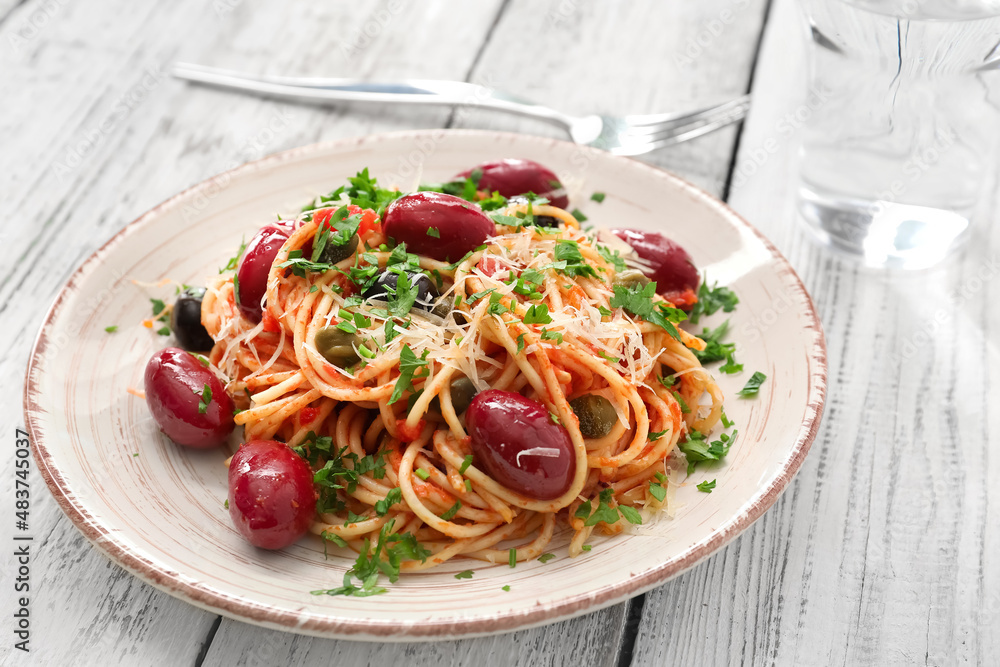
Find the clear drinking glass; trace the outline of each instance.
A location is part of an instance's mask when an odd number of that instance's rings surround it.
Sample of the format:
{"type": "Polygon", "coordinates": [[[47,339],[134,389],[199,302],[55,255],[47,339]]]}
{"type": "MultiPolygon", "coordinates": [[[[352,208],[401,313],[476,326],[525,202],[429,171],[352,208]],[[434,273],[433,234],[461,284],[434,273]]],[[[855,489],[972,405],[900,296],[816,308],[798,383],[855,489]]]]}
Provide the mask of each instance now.
{"type": "Polygon", "coordinates": [[[861,255],[869,265],[920,268],[936,263],[964,241],[986,189],[995,183],[996,137],[1000,126],[1000,101],[994,81],[1000,78],[1000,0],[801,0],[810,33],[810,87],[817,102],[803,131],[800,155],[799,212],[824,243],[861,255]]]}

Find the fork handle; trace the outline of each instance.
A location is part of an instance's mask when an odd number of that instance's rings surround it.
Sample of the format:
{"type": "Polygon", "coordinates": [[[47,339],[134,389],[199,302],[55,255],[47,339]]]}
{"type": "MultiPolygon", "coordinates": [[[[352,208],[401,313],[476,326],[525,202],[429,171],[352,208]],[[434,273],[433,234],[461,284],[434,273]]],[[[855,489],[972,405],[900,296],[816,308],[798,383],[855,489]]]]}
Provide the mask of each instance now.
{"type": "Polygon", "coordinates": [[[398,82],[368,82],[360,79],[340,78],[304,78],[255,75],[186,63],[177,63],[171,72],[175,77],[216,87],[250,92],[273,98],[326,102],[341,101],[375,103],[398,103],[445,106],[462,106],[492,109],[552,122],[568,130],[572,119],[567,115],[547,107],[532,103],[480,85],[465,82],[434,80],[406,80],[398,82]]]}

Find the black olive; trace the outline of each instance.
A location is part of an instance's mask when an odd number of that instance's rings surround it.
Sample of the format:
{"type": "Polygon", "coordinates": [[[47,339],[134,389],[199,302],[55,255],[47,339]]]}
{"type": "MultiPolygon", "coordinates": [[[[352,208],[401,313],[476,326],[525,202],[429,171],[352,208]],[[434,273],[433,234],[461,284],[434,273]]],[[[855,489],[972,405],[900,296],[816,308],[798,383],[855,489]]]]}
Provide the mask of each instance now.
{"type": "Polygon", "coordinates": [[[447,318],[453,309],[453,301],[449,298],[440,298],[435,303],[430,312],[435,315],[443,319],[447,318]]]}
{"type": "Polygon", "coordinates": [[[595,394],[585,394],[570,401],[570,406],[579,420],[581,433],[588,438],[600,438],[606,436],[611,430],[618,416],[613,404],[605,397],[595,394]]]}
{"type": "Polygon", "coordinates": [[[196,287],[189,287],[180,293],[174,305],[171,317],[171,328],[182,348],[188,351],[209,351],[214,345],[214,341],[201,322],[202,301],[206,292],[206,288],[196,287]]]}
{"type": "MultiPolygon", "coordinates": [[[[559,227],[560,221],[556,217],[549,215],[534,215],[534,225],[542,227],[559,227]]],[[[525,205],[529,203],[529,198],[522,196],[516,196],[508,199],[508,205],[525,205]]]]}
{"type": "Polygon", "coordinates": [[[318,352],[330,363],[341,368],[345,368],[360,360],[359,356],[354,347],[362,345],[358,334],[346,332],[334,326],[329,326],[321,329],[315,335],[314,344],[318,352]]]}
{"type": "Polygon", "coordinates": [[[322,263],[336,264],[353,255],[357,249],[361,238],[356,234],[349,239],[347,243],[338,246],[328,242],[324,247],[319,259],[322,263]]]}
{"type": "MultiPolygon", "coordinates": [[[[409,279],[411,287],[416,285],[417,293],[414,307],[429,311],[433,309],[439,293],[433,282],[426,274],[414,272],[405,271],[409,279]]],[[[395,290],[399,275],[396,271],[388,270],[380,275],[374,284],[367,288],[363,293],[364,299],[388,299],[389,292],[388,288],[395,290]]]]}

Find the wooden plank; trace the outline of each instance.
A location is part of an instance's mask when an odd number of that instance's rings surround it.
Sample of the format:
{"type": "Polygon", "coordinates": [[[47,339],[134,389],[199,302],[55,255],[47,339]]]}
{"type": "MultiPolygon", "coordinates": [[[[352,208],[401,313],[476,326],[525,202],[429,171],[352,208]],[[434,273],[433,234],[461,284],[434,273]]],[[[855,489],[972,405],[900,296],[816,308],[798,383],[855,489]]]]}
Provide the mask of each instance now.
{"type": "MultiPolygon", "coordinates": [[[[823,427],[799,475],[779,502],[743,536],[702,565],[649,594],[635,649],[635,664],[990,664],[1000,650],[1000,612],[997,514],[1000,509],[990,481],[998,475],[997,434],[998,315],[995,304],[1000,293],[1000,239],[995,212],[985,215],[968,252],[939,268],[922,273],[898,274],[868,270],[813,245],[796,221],[794,209],[796,131],[787,136],[788,113],[803,119],[810,111],[804,81],[801,19],[792,0],[776,1],[755,78],[755,100],[736,164],[738,177],[731,204],[772,239],[800,272],[820,311],[829,345],[830,387],[823,427]]],[[[996,194],[983,210],[996,211],[996,194]]]]}
{"type": "MultiPolygon", "coordinates": [[[[586,3],[575,0],[513,1],[503,17],[472,75],[474,81],[575,115],[618,115],[683,111],[734,98],[748,91],[753,57],[763,21],[765,0],[707,0],[700,2],[666,3],[648,0],[625,3],[586,3]]],[[[716,195],[723,194],[739,128],[735,125],[718,132],[640,157],[645,161],[671,170],[716,195]]],[[[518,131],[567,138],[563,131],[544,123],[497,114],[470,112],[457,119],[455,127],[484,127],[504,131],[518,131]]]]}
{"type": "MultiPolygon", "coordinates": [[[[430,25],[442,25],[458,35],[449,57],[434,60],[432,76],[463,78],[497,6],[483,3],[443,17],[441,3],[401,9],[393,31],[375,32],[370,44],[361,39],[342,51],[338,40],[377,23],[379,10],[398,3],[382,3],[364,14],[345,4],[327,8],[278,2],[250,7],[198,3],[119,2],[98,9],[71,4],[61,7],[37,37],[25,43],[24,65],[0,69],[0,90],[8,104],[0,121],[0,171],[6,180],[0,199],[4,222],[1,241],[11,259],[0,270],[0,306],[5,320],[0,360],[8,402],[0,407],[7,424],[20,422],[21,377],[40,317],[73,267],[122,225],[174,193],[221,170],[275,151],[323,139],[419,125],[440,126],[447,120],[447,110],[354,114],[286,105],[189,87],[164,76],[166,65],[181,56],[220,65],[228,55],[250,68],[312,72],[381,67],[383,76],[414,76],[421,72],[421,57],[434,45],[430,25]]],[[[163,660],[193,663],[216,617],[155,590],[110,563],[88,545],[58,509],[38,476],[33,477],[32,527],[38,550],[33,572],[38,588],[31,601],[35,620],[32,657],[54,664],[86,660],[116,664],[162,664],[163,660]]],[[[0,25],[0,40],[18,23],[0,25]]],[[[10,477],[14,459],[6,458],[2,469],[10,477]]],[[[34,12],[35,2],[19,11],[34,12]]]]}
{"type": "Polygon", "coordinates": [[[259,665],[295,664],[300,667],[319,667],[333,663],[348,665],[387,665],[404,664],[415,667],[436,667],[442,665],[475,665],[485,667],[505,667],[511,665],[579,665],[611,667],[618,664],[619,644],[624,632],[624,604],[606,610],[546,627],[487,637],[457,641],[442,641],[418,644],[370,643],[316,639],[262,629],[224,620],[204,662],[205,666],[234,664],[259,665]]]}
{"type": "MultiPolygon", "coordinates": [[[[341,73],[383,78],[406,76],[488,79],[492,84],[568,109],[637,112],[683,108],[744,92],[749,74],[749,55],[762,3],[745,12],[726,40],[686,64],[681,60],[688,35],[700,33],[726,4],[716,1],[699,8],[648,3],[616,13],[602,6],[512,2],[497,26],[492,25],[501,2],[470,4],[440,1],[417,6],[383,2],[364,7],[307,3],[190,2],[116,2],[98,9],[67,3],[25,45],[14,67],[0,68],[0,93],[9,104],[0,120],[0,173],[11,175],[0,193],[0,214],[5,220],[26,221],[0,230],[11,261],[0,267],[0,308],[7,324],[0,336],[0,368],[11,396],[19,395],[20,378],[39,317],[74,265],[127,221],[172,194],[223,169],[281,149],[313,141],[393,129],[443,126],[450,114],[440,109],[321,109],[288,105],[186,86],[163,75],[167,63],[179,58],[220,66],[287,74],[341,73]],[[619,34],[638,30],[647,44],[607,36],[607,23],[619,34]],[[557,68],[573,64],[572,76],[556,76],[557,68]],[[603,86],[614,90],[614,100],[596,94],[603,86]],[[584,48],[589,38],[600,48],[584,48]]],[[[35,478],[34,518],[43,546],[35,570],[43,585],[35,600],[39,621],[35,639],[50,663],[86,655],[88,661],[139,664],[194,660],[214,628],[214,617],[149,588],[104,560],[82,540],[35,478]]],[[[318,662],[334,648],[360,658],[368,654],[394,660],[503,663],[508,655],[559,662],[564,655],[582,664],[614,664],[623,633],[624,605],[573,621],[498,637],[438,645],[387,645],[337,643],[271,632],[224,620],[207,649],[210,661],[227,662],[232,654],[268,654],[273,643],[318,662]]],[[[675,168],[718,194],[724,185],[736,130],[652,155],[652,161],[675,168]]],[[[495,116],[478,118],[468,115],[455,125],[534,130],[495,116]]],[[[19,16],[42,9],[43,2],[32,0],[0,26],[0,42],[17,28],[19,16]]],[[[17,404],[0,405],[0,415],[20,422],[17,404]]]]}

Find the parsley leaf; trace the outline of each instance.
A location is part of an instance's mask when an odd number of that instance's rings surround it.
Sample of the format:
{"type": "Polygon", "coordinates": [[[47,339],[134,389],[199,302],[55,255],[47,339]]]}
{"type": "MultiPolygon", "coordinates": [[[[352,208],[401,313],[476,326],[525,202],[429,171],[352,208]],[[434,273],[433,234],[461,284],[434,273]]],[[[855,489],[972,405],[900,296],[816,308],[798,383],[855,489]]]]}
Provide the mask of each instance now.
{"type": "Polygon", "coordinates": [[[460,579],[472,579],[474,572],[473,570],[465,570],[455,574],[453,578],[460,579]]]}
{"type": "Polygon", "coordinates": [[[212,399],[212,391],[210,386],[206,383],[203,388],[203,390],[200,395],[200,400],[198,404],[198,410],[200,414],[205,414],[212,399]]]}
{"type": "Polygon", "coordinates": [[[755,371],[746,384],[737,394],[742,397],[748,397],[757,396],[760,388],[767,376],[759,371],[755,371]]]}
{"type": "Polygon", "coordinates": [[[566,261],[566,266],[560,271],[568,276],[593,277],[597,276],[596,269],[585,261],[580,251],[578,242],[571,240],[557,240],[554,250],[554,258],[557,262],[566,261]]]}
{"type": "Polygon", "coordinates": [[[113,333],[117,331],[118,330],[118,326],[116,325],[113,325],[105,327],[105,332],[109,333],[113,333]]]}
{"type": "Polygon", "coordinates": [[[392,505],[399,503],[402,499],[402,490],[398,487],[394,487],[387,493],[385,498],[376,502],[375,505],[376,514],[381,517],[387,513],[392,505]]]}
{"type": "Polygon", "coordinates": [[[590,500],[588,500],[579,506],[574,516],[585,520],[584,525],[589,527],[595,525],[601,521],[609,525],[616,523],[619,519],[619,513],[616,508],[612,508],[609,504],[613,496],[613,489],[609,488],[605,488],[600,493],[597,507],[591,514],[592,504],[590,500]]]}
{"type": "Polygon", "coordinates": [[[649,487],[649,492],[657,501],[661,503],[664,501],[666,494],[666,488],[662,484],[655,482],[650,482],[649,487]]]}
{"type": "Polygon", "coordinates": [[[697,489],[702,492],[711,493],[716,486],[716,480],[714,479],[710,481],[704,481],[698,484],[697,485],[697,489]]]}
{"type": "Polygon", "coordinates": [[[449,521],[453,518],[461,508],[462,504],[460,500],[456,500],[455,504],[443,513],[440,517],[442,520],[449,521]]]}
{"type": "Polygon", "coordinates": [[[440,238],[440,232],[437,228],[433,227],[429,227],[426,231],[426,235],[435,238],[440,238]]]}
{"type": "Polygon", "coordinates": [[[698,293],[698,300],[693,307],[690,314],[690,321],[694,324],[698,324],[701,315],[711,316],[721,308],[724,312],[732,312],[739,300],[735,293],[727,287],[718,287],[716,282],[710,289],[703,280],[698,293]]]}
{"type": "Polygon", "coordinates": [[[544,564],[556,557],[553,553],[545,553],[540,556],[537,560],[544,564]]]}
{"type": "Polygon", "coordinates": [[[695,469],[698,463],[706,461],[717,461],[725,457],[733,443],[737,434],[735,430],[730,434],[723,433],[718,440],[708,442],[703,434],[693,429],[688,435],[686,441],[679,443],[678,447],[686,456],[688,463],[687,473],[690,475],[695,469]]]}
{"type": "Polygon", "coordinates": [[[602,192],[595,192],[591,195],[590,199],[601,204],[604,200],[606,195],[602,192]]]}
{"type": "Polygon", "coordinates": [[[526,324],[548,324],[552,322],[547,304],[542,303],[540,304],[533,304],[526,312],[523,321],[526,324]]]}
{"type": "Polygon", "coordinates": [[[412,379],[426,377],[429,373],[426,360],[429,350],[424,350],[421,357],[416,356],[408,344],[404,344],[400,354],[399,366],[400,374],[396,382],[388,404],[390,405],[401,399],[404,392],[413,390],[412,379]]]}

